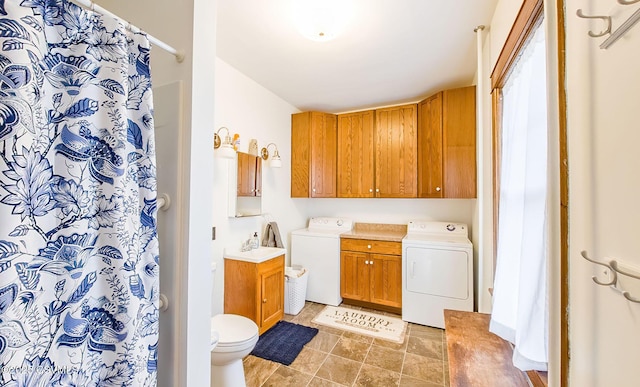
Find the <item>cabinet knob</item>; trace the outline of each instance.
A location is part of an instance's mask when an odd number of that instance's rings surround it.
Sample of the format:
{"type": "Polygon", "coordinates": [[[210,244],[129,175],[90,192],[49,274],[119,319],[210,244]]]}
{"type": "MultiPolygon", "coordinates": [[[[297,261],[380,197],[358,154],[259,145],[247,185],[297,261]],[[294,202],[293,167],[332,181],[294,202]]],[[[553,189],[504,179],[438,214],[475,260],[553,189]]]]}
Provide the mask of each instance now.
{"type": "Polygon", "coordinates": [[[312,192],[314,192],[315,194],[316,191],[315,187],[314,189],[313,187],[312,192]]]}
{"type": "Polygon", "coordinates": [[[365,261],[365,265],[366,263],[368,266],[369,262],[370,261],[365,261]]]}
{"type": "Polygon", "coordinates": [[[442,190],[441,189],[440,187],[436,187],[436,191],[438,192],[442,190]]]}
{"type": "Polygon", "coordinates": [[[369,189],[369,192],[372,193],[373,191],[373,189],[369,189]]]}
{"type": "Polygon", "coordinates": [[[262,303],[263,301],[263,303],[267,303],[267,299],[265,299],[267,298],[263,299],[262,303]]]}
{"type": "Polygon", "coordinates": [[[377,188],[376,187],[376,192],[378,193],[381,191],[377,188]]]}
{"type": "Polygon", "coordinates": [[[372,248],[372,245],[369,244],[368,246],[367,244],[367,248],[370,249],[372,248]]]}

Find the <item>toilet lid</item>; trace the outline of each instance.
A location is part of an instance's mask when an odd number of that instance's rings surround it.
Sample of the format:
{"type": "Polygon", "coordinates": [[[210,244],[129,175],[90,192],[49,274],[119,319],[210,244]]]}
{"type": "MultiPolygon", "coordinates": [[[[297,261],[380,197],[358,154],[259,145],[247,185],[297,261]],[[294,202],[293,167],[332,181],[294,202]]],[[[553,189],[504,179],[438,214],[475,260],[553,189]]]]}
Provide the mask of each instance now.
{"type": "Polygon", "coordinates": [[[211,329],[219,333],[218,347],[234,343],[241,343],[252,339],[258,335],[258,326],[251,320],[242,316],[230,314],[222,314],[214,316],[211,320],[211,329]]]}

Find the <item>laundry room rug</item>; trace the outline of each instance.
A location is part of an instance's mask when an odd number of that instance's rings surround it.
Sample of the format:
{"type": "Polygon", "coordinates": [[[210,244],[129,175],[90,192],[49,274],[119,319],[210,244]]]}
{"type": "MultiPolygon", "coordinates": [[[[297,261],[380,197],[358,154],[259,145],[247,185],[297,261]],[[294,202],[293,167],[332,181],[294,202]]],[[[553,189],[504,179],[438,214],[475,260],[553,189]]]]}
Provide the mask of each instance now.
{"type": "Polygon", "coordinates": [[[258,357],[283,364],[288,366],[292,363],[306,344],[318,333],[318,329],[284,321],[279,321],[277,324],[261,335],[254,349],[250,354],[258,357]]]}
{"type": "Polygon", "coordinates": [[[398,318],[387,316],[366,311],[343,307],[327,306],[311,321],[318,324],[345,330],[360,334],[365,335],[398,343],[402,343],[404,339],[404,333],[407,327],[407,323],[398,318]]]}

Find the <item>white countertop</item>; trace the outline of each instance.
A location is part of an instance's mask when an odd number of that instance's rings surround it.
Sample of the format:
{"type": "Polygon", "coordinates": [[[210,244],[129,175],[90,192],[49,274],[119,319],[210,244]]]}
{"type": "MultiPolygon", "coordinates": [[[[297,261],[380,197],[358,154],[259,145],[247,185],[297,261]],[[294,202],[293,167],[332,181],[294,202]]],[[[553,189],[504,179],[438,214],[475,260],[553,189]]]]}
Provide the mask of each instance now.
{"type": "Polygon", "coordinates": [[[264,247],[262,246],[257,249],[242,252],[238,249],[224,249],[224,258],[245,261],[255,263],[260,263],[279,256],[286,253],[286,249],[282,248],[270,247],[264,247]]]}

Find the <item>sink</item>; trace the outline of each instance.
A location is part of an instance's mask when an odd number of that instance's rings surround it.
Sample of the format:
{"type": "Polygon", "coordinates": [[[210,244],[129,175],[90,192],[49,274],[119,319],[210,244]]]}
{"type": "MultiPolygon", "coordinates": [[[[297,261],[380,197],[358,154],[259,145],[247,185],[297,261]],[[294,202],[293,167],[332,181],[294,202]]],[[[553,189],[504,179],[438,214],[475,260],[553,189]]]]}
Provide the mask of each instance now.
{"type": "Polygon", "coordinates": [[[238,249],[224,249],[224,258],[244,261],[256,263],[260,263],[284,254],[286,253],[286,249],[282,248],[270,247],[259,247],[259,248],[247,251],[242,251],[238,249]]]}

